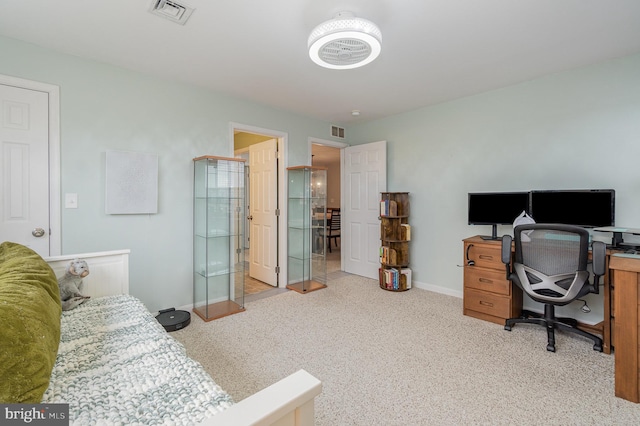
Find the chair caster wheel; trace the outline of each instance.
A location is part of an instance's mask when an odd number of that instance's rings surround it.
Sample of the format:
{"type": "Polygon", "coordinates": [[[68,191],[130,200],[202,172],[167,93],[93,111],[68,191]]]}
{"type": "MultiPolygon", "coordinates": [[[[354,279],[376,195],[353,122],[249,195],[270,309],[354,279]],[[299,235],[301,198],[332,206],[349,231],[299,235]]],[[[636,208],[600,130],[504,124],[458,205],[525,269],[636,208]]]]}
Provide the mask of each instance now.
{"type": "Polygon", "coordinates": [[[553,345],[548,344],[546,348],[547,350],[547,351],[551,352],[555,352],[556,350],[555,346],[553,345]]]}
{"type": "Polygon", "coordinates": [[[509,325],[505,325],[504,328],[504,330],[509,331],[513,330],[511,329],[513,328],[509,325]]]}

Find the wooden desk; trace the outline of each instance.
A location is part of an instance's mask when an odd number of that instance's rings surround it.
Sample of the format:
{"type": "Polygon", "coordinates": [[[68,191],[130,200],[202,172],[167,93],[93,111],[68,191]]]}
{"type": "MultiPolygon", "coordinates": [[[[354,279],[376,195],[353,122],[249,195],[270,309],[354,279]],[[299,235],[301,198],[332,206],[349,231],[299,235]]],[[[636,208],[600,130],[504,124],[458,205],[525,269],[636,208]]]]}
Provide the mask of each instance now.
{"type": "Polygon", "coordinates": [[[615,322],[614,329],[616,345],[615,350],[615,395],[636,403],[640,402],[640,335],[640,255],[613,254],[610,259],[609,267],[613,272],[613,280],[615,284],[615,298],[614,302],[615,322]]]}
{"type": "MultiPolygon", "coordinates": [[[[592,333],[601,335],[603,339],[603,352],[609,354],[615,345],[615,396],[640,404],[640,255],[632,255],[613,250],[607,250],[605,262],[605,273],[603,279],[604,317],[600,323],[593,325],[578,323],[578,327],[592,333]]],[[[503,325],[506,318],[519,316],[522,308],[522,291],[515,285],[506,280],[504,266],[501,261],[501,240],[484,240],[477,236],[464,239],[464,314],[503,325]]]]}
{"type": "MultiPolygon", "coordinates": [[[[503,325],[507,318],[517,317],[521,314],[523,293],[520,288],[506,280],[506,273],[504,265],[501,260],[501,240],[483,240],[479,235],[462,240],[464,244],[463,258],[465,271],[463,284],[464,314],[503,325]]],[[[593,325],[579,322],[578,327],[588,332],[601,335],[603,340],[603,352],[607,354],[611,353],[614,343],[616,317],[613,305],[614,296],[612,274],[609,268],[609,264],[612,254],[620,252],[607,250],[605,262],[605,273],[602,278],[604,306],[603,321],[593,325]]]]}

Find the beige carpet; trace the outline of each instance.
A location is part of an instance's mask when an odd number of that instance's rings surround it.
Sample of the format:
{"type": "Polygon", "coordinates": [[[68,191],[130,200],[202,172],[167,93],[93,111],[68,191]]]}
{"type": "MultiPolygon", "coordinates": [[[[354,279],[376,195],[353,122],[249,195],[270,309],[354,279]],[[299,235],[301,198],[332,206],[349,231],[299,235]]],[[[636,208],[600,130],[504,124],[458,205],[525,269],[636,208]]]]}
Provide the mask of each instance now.
{"type": "Polygon", "coordinates": [[[640,425],[640,405],[614,397],[614,357],[593,351],[589,341],[557,332],[557,353],[546,352],[546,332],[540,327],[519,324],[509,333],[498,325],[463,316],[461,299],[417,289],[397,294],[381,290],[375,281],[355,276],[343,276],[328,282],[328,288],[304,295],[291,291],[247,303],[245,312],[206,323],[194,316],[191,326],[171,334],[185,345],[190,356],[201,362],[214,379],[238,401],[303,367],[323,382],[323,392],[316,401],[316,425],[467,425],[471,424],[528,425],[640,425]]]}

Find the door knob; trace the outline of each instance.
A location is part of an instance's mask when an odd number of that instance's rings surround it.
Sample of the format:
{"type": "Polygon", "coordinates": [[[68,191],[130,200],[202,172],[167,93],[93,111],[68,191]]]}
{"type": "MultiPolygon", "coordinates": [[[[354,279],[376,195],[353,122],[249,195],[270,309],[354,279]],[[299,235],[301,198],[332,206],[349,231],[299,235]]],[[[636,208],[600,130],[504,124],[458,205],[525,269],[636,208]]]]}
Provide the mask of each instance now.
{"type": "Polygon", "coordinates": [[[251,215],[247,217],[248,220],[252,220],[253,218],[253,216],[251,215]]]}
{"type": "Polygon", "coordinates": [[[40,237],[44,236],[45,232],[44,229],[40,228],[36,228],[32,231],[32,235],[35,237],[40,237]]]}

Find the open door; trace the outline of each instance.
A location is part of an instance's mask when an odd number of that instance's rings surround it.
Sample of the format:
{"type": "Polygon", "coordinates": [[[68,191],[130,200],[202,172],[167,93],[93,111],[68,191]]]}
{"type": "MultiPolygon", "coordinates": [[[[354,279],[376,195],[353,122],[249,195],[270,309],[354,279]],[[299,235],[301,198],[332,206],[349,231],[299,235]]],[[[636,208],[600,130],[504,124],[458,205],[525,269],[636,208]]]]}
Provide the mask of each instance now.
{"type": "Polygon", "coordinates": [[[343,268],[345,272],[359,275],[378,280],[380,236],[379,210],[380,192],[385,192],[387,188],[386,157],[386,141],[370,143],[344,148],[344,190],[342,214],[342,235],[343,253],[343,268]]]}
{"type": "Polygon", "coordinates": [[[277,201],[277,139],[271,139],[264,142],[254,144],[249,147],[250,199],[249,203],[250,233],[250,243],[249,276],[273,286],[277,286],[277,275],[276,271],[277,259],[277,223],[278,219],[276,215],[277,201]]]}

